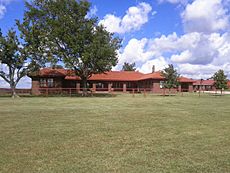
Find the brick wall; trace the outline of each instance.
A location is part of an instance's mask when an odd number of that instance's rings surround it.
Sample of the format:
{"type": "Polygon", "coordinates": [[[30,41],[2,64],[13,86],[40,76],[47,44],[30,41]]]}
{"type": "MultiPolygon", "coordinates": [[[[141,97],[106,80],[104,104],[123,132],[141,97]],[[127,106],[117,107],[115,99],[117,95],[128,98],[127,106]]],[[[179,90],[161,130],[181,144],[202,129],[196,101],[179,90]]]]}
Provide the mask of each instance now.
{"type": "Polygon", "coordinates": [[[40,86],[40,83],[38,78],[32,78],[32,88],[31,89],[32,95],[40,95],[41,94],[39,90],[40,86]]]}

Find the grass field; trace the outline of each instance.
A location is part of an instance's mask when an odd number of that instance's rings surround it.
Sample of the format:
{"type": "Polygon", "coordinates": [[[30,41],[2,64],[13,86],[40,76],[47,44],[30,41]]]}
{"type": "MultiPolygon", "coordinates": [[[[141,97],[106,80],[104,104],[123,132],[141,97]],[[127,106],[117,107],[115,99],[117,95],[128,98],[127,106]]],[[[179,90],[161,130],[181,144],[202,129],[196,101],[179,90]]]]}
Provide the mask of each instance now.
{"type": "Polygon", "coordinates": [[[134,98],[130,95],[118,95],[117,97],[99,98],[72,98],[64,97],[42,98],[22,98],[14,100],[7,98],[0,98],[0,173],[33,173],[90,172],[139,172],[143,173],[150,172],[173,172],[178,173],[187,172],[196,173],[194,172],[221,173],[230,172],[230,96],[217,97],[205,95],[200,98],[194,95],[165,97],[152,95],[145,98],[141,95],[134,98]]]}

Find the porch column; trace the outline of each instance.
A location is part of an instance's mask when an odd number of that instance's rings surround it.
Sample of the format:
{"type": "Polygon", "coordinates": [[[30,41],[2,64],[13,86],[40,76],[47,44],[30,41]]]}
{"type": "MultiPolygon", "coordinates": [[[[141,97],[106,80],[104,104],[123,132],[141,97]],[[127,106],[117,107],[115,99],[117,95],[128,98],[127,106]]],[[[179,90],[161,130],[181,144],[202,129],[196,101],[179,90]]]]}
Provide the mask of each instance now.
{"type": "Polygon", "coordinates": [[[123,83],[123,92],[125,93],[127,90],[127,84],[125,83],[123,83]]]}
{"type": "Polygon", "coordinates": [[[181,83],[178,87],[179,92],[182,92],[181,83]]]}
{"type": "Polygon", "coordinates": [[[93,83],[93,89],[92,87],[93,92],[96,92],[96,85],[97,84],[93,83]]]}
{"type": "Polygon", "coordinates": [[[80,83],[76,83],[76,90],[78,94],[80,91],[80,83]]]}
{"type": "Polygon", "coordinates": [[[191,84],[189,84],[189,92],[193,92],[193,85],[191,84]]]}
{"type": "Polygon", "coordinates": [[[112,83],[109,83],[108,86],[108,92],[111,92],[112,88],[112,83]]]}

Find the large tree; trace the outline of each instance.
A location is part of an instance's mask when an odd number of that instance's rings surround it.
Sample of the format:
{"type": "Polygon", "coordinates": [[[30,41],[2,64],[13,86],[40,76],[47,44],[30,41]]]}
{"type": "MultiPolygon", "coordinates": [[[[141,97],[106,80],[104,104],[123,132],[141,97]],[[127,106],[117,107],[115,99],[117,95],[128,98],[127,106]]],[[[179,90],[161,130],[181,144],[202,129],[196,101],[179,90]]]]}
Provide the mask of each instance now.
{"type": "Polygon", "coordinates": [[[224,71],[220,69],[220,70],[215,73],[212,78],[213,78],[214,82],[214,85],[216,89],[220,89],[221,90],[221,94],[222,96],[223,89],[227,89],[228,88],[227,83],[228,82],[227,75],[225,75],[224,71]]]}
{"type": "Polygon", "coordinates": [[[6,67],[6,70],[0,69],[0,77],[2,78],[9,84],[12,91],[12,96],[13,98],[18,97],[15,90],[18,83],[21,79],[29,73],[35,70],[38,66],[36,62],[37,61],[29,60],[28,52],[27,50],[19,40],[17,37],[16,32],[12,30],[9,30],[7,35],[5,36],[4,37],[0,31],[0,63],[6,67]]]}
{"type": "Polygon", "coordinates": [[[125,62],[123,65],[122,70],[125,71],[135,71],[136,69],[135,65],[136,67],[136,64],[134,63],[129,63],[125,62]]]}
{"type": "Polygon", "coordinates": [[[84,0],[53,0],[49,1],[43,0],[35,0],[31,2],[26,2],[27,9],[25,13],[23,23],[18,21],[18,25],[24,39],[29,42],[31,41],[39,44],[40,46],[33,44],[38,51],[42,52],[55,61],[63,61],[66,67],[74,70],[75,74],[81,78],[84,88],[87,88],[87,81],[92,74],[102,73],[106,71],[110,71],[112,67],[117,64],[117,51],[121,45],[121,40],[117,38],[111,33],[107,32],[103,26],[98,26],[98,22],[97,18],[89,18],[87,17],[90,7],[89,2],[84,0]]]}
{"type": "Polygon", "coordinates": [[[164,87],[165,88],[169,89],[169,93],[170,93],[172,88],[174,88],[178,87],[178,83],[179,85],[178,81],[179,75],[177,71],[174,67],[173,64],[169,64],[168,67],[165,68],[161,73],[164,78],[165,78],[164,87]]]}

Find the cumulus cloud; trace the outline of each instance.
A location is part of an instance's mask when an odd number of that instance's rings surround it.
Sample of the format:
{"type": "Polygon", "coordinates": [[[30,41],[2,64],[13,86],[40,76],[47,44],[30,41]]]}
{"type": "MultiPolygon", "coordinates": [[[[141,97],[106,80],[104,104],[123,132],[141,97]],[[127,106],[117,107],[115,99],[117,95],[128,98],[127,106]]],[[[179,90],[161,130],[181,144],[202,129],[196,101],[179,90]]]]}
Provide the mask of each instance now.
{"type": "Polygon", "coordinates": [[[171,56],[172,61],[182,63],[187,61],[191,61],[190,60],[192,56],[192,53],[188,50],[186,50],[182,52],[178,55],[179,54],[176,54],[171,56]]]}
{"type": "Polygon", "coordinates": [[[123,17],[118,17],[112,14],[108,14],[98,23],[104,25],[109,32],[114,32],[122,34],[132,31],[135,31],[140,30],[140,29],[144,24],[148,22],[149,18],[148,17],[151,11],[152,11],[152,7],[147,3],[144,2],[140,3],[136,6],[131,7],[126,11],[126,15],[123,17]]]}
{"type": "Polygon", "coordinates": [[[3,18],[3,17],[6,12],[6,7],[4,5],[0,5],[0,19],[3,18]]]}
{"type": "MultiPolygon", "coordinates": [[[[28,77],[23,77],[19,82],[17,86],[17,88],[29,88],[27,89],[31,88],[31,79],[28,77]]],[[[0,77],[0,88],[10,88],[10,85],[6,82],[0,77]]]]}
{"type": "Polygon", "coordinates": [[[0,4],[5,4],[6,5],[12,2],[13,1],[18,1],[16,0],[0,0],[0,4]]]}
{"type": "MultiPolygon", "coordinates": [[[[31,79],[28,77],[26,76],[22,78],[17,85],[17,88],[31,88],[31,79]]],[[[0,88],[10,88],[10,86],[4,79],[0,77],[0,88]]],[[[9,69],[5,64],[1,64],[0,62],[0,71],[2,71],[6,73],[7,75],[9,71],[9,69]]],[[[16,79],[16,74],[15,77],[16,79]]]]}
{"type": "Polygon", "coordinates": [[[13,1],[18,1],[16,0],[0,0],[0,19],[3,18],[7,10],[6,11],[6,6],[12,2],[13,1]]]}
{"type": "Polygon", "coordinates": [[[120,66],[123,62],[136,62],[139,66],[138,70],[146,73],[151,72],[152,65],[155,65],[158,70],[162,69],[168,64],[172,63],[178,68],[180,73],[185,76],[195,78],[208,78],[212,76],[214,72],[220,69],[224,69],[230,78],[230,33],[222,33],[224,34],[216,33],[206,34],[202,33],[194,32],[179,36],[175,33],[168,35],[163,35],[158,38],[146,39],[148,38],[140,39],[131,39],[127,46],[122,50],[119,56],[119,62],[120,66]]]}
{"type": "Polygon", "coordinates": [[[175,33],[171,34],[167,36],[163,35],[158,38],[148,40],[149,44],[150,50],[155,52],[155,56],[156,55],[160,56],[166,53],[170,53],[171,54],[170,58],[172,62],[179,63],[201,64],[205,65],[211,63],[218,65],[220,64],[222,65],[230,61],[230,34],[228,33],[220,34],[218,33],[206,34],[194,32],[179,36],[175,33]]]}
{"type": "Polygon", "coordinates": [[[227,63],[221,66],[211,64],[205,65],[198,65],[186,64],[182,64],[178,65],[178,69],[180,74],[183,74],[190,78],[197,79],[207,79],[212,77],[214,73],[218,71],[219,69],[223,69],[225,73],[229,78],[230,76],[230,63],[227,63]]]}
{"type": "Polygon", "coordinates": [[[91,7],[91,8],[87,15],[86,14],[86,18],[88,18],[95,17],[97,13],[98,9],[97,10],[97,6],[93,5],[95,6],[91,7]]]}
{"type": "Polygon", "coordinates": [[[120,55],[119,58],[119,63],[122,64],[125,62],[129,62],[131,63],[135,62],[139,62],[143,63],[148,60],[153,56],[154,56],[155,52],[152,51],[148,49],[146,49],[146,47],[149,41],[147,38],[144,38],[140,40],[136,39],[131,39],[120,55]]]}
{"type": "Polygon", "coordinates": [[[31,84],[32,86],[31,82],[31,78],[30,78],[26,76],[22,78],[19,82],[17,86],[17,88],[31,88],[31,84]]]}
{"type": "Polygon", "coordinates": [[[195,32],[210,33],[218,31],[222,31],[226,30],[229,26],[229,16],[227,8],[223,5],[228,2],[225,1],[225,3],[223,1],[225,0],[196,0],[191,3],[187,5],[185,9],[182,13],[181,15],[183,22],[184,28],[186,32],[195,32]]]}
{"type": "Polygon", "coordinates": [[[168,2],[169,3],[176,4],[180,3],[181,4],[187,4],[188,2],[188,0],[158,0],[159,3],[168,2]]]}
{"type": "Polygon", "coordinates": [[[152,72],[152,68],[154,64],[155,68],[155,71],[163,70],[169,63],[165,58],[161,56],[162,57],[155,58],[157,59],[149,60],[143,64],[140,68],[137,68],[137,70],[144,73],[148,73],[152,72]]]}
{"type": "Polygon", "coordinates": [[[189,37],[189,36],[193,37],[194,34],[198,36],[197,37],[196,41],[194,41],[192,45],[187,45],[187,48],[184,44],[182,48],[183,49],[184,49],[180,54],[174,55],[172,55],[171,60],[177,63],[184,63],[197,64],[201,64],[205,65],[211,63],[214,59],[214,58],[218,56],[218,49],[215,49],[215,45],[210,39],[210,37],[213,35],[206,35],[198,33],[192,33],[190,34],[177,39],[179,40],[176,42],[180,42],[182,45],[184,41],[183,37],[189,37]]]}

